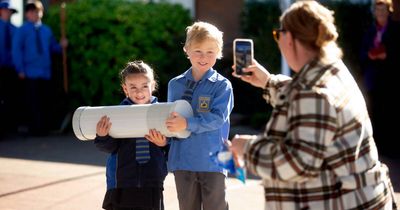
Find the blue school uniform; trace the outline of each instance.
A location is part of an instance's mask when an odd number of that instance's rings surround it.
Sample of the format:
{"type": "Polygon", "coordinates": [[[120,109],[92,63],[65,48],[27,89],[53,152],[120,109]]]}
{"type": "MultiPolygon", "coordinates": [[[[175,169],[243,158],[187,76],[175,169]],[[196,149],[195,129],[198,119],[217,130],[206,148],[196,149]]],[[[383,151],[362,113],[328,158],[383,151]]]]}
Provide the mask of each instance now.
{"type": "Polygon", "coordinates": [[[0,131],[0,139],[3,134],[7,133],[16,129],[17,125],[17,118],[15,113],[19,113],[18,104],[18,97],[20,96],[19,89],[19,85],[16,85],[18,81],[14,66],[12,62],[11,51],[11,47],[13,36],[15,33],[16,28],[11,22],[0,19],[0,115],[5,123],[6,122],[5,126],[1,126],[0,131]]]}
{"type": "MultiPolygon", "coordinates": [[[[223,168],[214,162],[210,155],[214,154],[221,150],[224,143],[228,138],[229,132],[229,117],[234,105],[232,85],[229,80],[224,77],[211,67],[197,83],[192,96],[191,105],[193,110],[194,116],[186,119],[188,125],[187,130],[191,131],[191,135],[187,138],[182,139],[172,138],[168,159],[168,171],[175,171],[180,170],[202,172],[218,172],[226,174],[223,168]]],[[[173,102],[182,98],[186,89],[187,80],[195,81],[192,76],[192,68],[182,74],[170,80],[168,88],[168,101],[173,102]]]]}
{"type": "Polygon", "coordinates": [[[52,65],[52,53],[61,53],[62,49],[54,37],[51,28],[44,24],[26,21],[16,32],[12,44],[12,57],[16,72],[20,75],[24,75],[24,103],[29,105],[25,111],[26,119],[30,135],[46,135],[50,128],[51,113],[49,113],[50,108],[49,107],[51,95],[50,89],[52,89],[51,84],[52,73],[51,69],[52,65]]]}
{"type": "Polygon", "coordinates": [[[13,68],[14,66],[12,61],[11,50],[11,46],[12,40],[16,30],[16,27],[12,24],[10,22],[6,22],[2,20],[0,20],[0,68],[13,68]]]}
{"type": "MultiPolygon", "coordinates": [[[[99,150],[110,153],[107,162],[106,170],[107,184],[107,191],[103,203],[103,209],[111,209],[117,207],[136,207],[140,206],[157,209],[163,209],[163,183],[167,174],[166,157],[167,147],[160,147],[150,142],[149,143],[150,160],[146,163],[140,165],[136,160],[136,140],[140,138],[122,139],[114,139],[108,135],[103,137],[96,136],[94,143],[99,150]]],[[[121,102],[121,105],[130,105],[134,104],[128,97],[121,102]]],[[[153,97],[151,103],[157,103],[157,98],[153,97]]]]}
{"type": "Polygon", "coordinates": [[[28,21],[23,24],[16,32],[14,39],[13,38],[12,53],[13,61],[17,72],[25,74],[26,78],[31,79],[38,79],[51,80],[51,53],[61,53],[62,49],[54,37],[51,29],[47,25],[43,24],[38,25],[28,21]]]}

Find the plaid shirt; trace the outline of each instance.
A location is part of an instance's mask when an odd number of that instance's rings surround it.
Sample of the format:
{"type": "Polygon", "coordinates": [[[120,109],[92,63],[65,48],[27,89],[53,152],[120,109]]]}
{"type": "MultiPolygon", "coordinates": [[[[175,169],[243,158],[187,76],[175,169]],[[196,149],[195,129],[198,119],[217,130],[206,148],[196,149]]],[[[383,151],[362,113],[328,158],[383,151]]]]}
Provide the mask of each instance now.
{"type": "Polygon", "coordinates": [[[315,60],[308,64],[292,79],[282,75],[272,75],[264,91],[264,97],[274,108],[264,134],[248,142],[245,148],[246,167],[253,173],[263,178],[266,203],[265,209],[289,210],[312,209],[390,209],[395,208],[393,189],[389,177],[387,167],[379,161],[377,150],[372,134],[372,127],[363,97],[355,81],[346,67],[341,60],[331,64],[324,64],[320,61],[315,60]]]}

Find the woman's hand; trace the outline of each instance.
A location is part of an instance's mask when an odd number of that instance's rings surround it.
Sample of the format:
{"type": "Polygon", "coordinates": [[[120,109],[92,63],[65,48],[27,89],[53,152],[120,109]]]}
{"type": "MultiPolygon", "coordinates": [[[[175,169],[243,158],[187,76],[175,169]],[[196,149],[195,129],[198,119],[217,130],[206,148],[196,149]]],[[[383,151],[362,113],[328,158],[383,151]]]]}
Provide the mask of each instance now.
{"type": "Polygon", "coordinates": [[[162,147],[166,145],[167,143],[166,136],[165,136],[155,129],[150,129],[148,135],[145,135],[145,138],[151,142],[157,145],[158,146],[162,147]]]}
{"type": "Polygon", "coordinates": [[[105,115],[98,121],[96,128],[96,131],[97,135],[102,137],[108,135],[109,132],[112,124],[110,121],[110,118],[105,115]]]}
{"type": "MultiPolygon", "coordinates": [[[[232,74],[232,75],[239,78],[244,81],[256,87],[265,88],[266,85],[270,77],[270,73],[262,66],[255,60],[253,60],[252,65],[248,66],[247,68],[243,68],[243,72],[249,72],[252,74],[248,75],[237,75],[234,70],[232,74]]],[[[231,67],[235,70],[235,65],[231,67]]]]}
{"type": "Polygon", "coordinates": [[[233,139],[231,141],[230,147],[229,147],[232,152],[237,155],[239,159],[243,159],[244,153],[244,148],[248,141],[249,141],[256,138],[256,136],[252,135],[235,135],[233,139]]]}

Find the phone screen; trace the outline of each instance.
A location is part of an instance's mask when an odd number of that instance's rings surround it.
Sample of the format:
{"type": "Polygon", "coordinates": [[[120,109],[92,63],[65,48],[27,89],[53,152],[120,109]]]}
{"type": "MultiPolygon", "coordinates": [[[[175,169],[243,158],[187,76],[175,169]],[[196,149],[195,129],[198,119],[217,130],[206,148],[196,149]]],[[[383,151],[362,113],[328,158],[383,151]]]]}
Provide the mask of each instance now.
{"type": "Polygon", "coordinates": [[[241,40],[236,40],[235,43],[235,56],[236,74],[239,75],[247,74],[243,72],[242,69],[250,65],[251,65],[253,56],[252,55],[253,50],[252,43],[251,41],[241,40]]]}

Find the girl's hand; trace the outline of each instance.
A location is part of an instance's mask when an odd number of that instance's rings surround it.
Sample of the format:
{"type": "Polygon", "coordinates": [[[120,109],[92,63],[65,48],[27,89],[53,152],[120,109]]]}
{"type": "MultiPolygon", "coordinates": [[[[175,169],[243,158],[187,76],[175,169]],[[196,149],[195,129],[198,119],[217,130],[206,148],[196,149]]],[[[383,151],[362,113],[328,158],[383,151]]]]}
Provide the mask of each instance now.
{"type": "Polygon", "coordinates": [[[96,128],[96,133],[97,135],[102,137],[108,135],[109,132],[112,124],[110,121],[110,118],[105,115],[98,121],[96,128]]]}
{"type": "MultiPolygon", "coordinates": [[[[270,77],[270,73],[262,66],[255,60],[253,60],[252,65],[248,66],[247,68],[243,68],[243,72],[249,72],[252,74],[248,75],[237,75],[234,70],[232,74],[232,75],[239,78],[244,81],[256,87],[265,88],[266,85],[270,77]]],[[[235,69],[235,66],[232,66],[233,69],[235,69]]]]}
{"type": "Polygon", "coordinates": [[[187,122],[185,118],[180,115],[180,114],[176,112],[172,112],[170,116],[171,117],[168,117],[166,121],[166,125],[167,129],[171,132],[177,132],[185,130],[187,127],[187,122]]]}
{"type": "Polygon", "coordinates": [[[155,129],[150,129],[148,135],[145,135],[145,138],[151,142],[157,145],[158,146],[162,147],[166,145],[167,145],[167,143],[166,136],[165,136],[155,129]]]}

